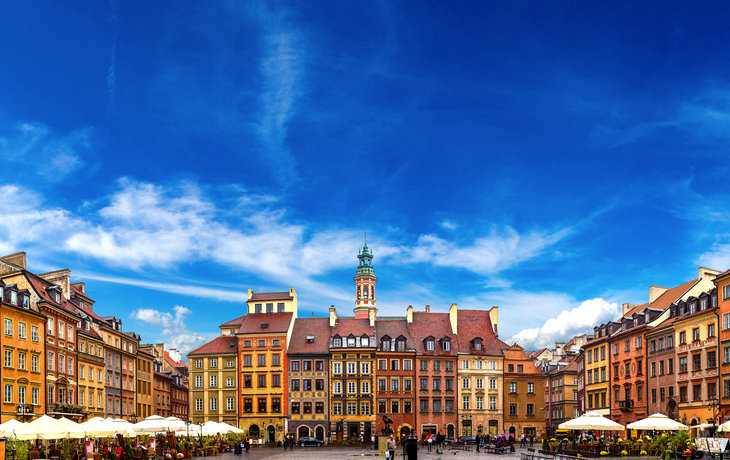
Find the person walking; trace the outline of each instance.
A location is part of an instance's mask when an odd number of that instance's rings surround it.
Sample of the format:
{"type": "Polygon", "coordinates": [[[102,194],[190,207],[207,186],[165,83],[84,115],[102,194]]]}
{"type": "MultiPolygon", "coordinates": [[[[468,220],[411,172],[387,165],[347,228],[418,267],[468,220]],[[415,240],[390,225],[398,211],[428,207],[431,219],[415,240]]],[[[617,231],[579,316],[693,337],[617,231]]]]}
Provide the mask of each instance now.
{"type": "Polygon", "coordinates": [[[443,445],[445,437],[439,431],[437,434],[436,438],[437,448],[437,454],[443,454],[443,445]]]}
{"type": "Polygon", "coordinates": [[[523,434],[522,438],[521,436],[521,441],[520,445],[521,449],[522,447],[526,447],[526,435],[523,434]]]}
{"type": "Polygon", "coordinates": [[[428,452],[431,452],[432,450],[433,437],[431,433],[429,433],[426,437],[427,446],[428,452]]]}
{"type": "Polygon", "coordinates": [[[388,460],[394,460],[395,450],[397,446],[397,444],[394,438],[394,434],[391,434],[389,438],[386,442],[386,443],[385,447],[388,455],[387,456],[388,460]]]}

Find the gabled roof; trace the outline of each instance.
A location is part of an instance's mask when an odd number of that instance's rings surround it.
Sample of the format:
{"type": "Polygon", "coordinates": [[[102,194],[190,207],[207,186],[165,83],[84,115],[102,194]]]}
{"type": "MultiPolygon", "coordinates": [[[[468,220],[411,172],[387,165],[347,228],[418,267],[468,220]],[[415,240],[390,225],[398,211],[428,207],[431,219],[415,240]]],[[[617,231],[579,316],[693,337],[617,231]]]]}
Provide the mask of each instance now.
{"type": "Polygon", "coordinates": [[[61,299],[60,303],[55,302],[48,294],[46,288],[56,286],[55,284],[49,282],[26,270],[25,273],[28,280],[40,299],[76,317],[80,316],[76,312],[73,307],[63,294],[61,294],[60,299],[61,299]]]}
{"type": "Polygon", "coordinates": [[[502,355],[502,350],[510,347],[497,338],[494,331],[488,311],[480,310],[458,310],[457,314],[459,342],[459,352],[463,353],[493,355],[502,355]],[[473,350],[471,341],[477,338],[482,338],[482,350],[473,350]]]}
{"type": "Polygon", "coordinates": [[[352,335],[359,337],[366,335],[369,337],[375,336],[374,328],[370,326],[368,318],[338,318],[336,324],[331,330],[331,336],[339,335],[341,337],[345,337],[352,335]]]}
{"type": "Polygon", "coordinates": [[[187,356],[210,354],[214,354],[218,355],[223,354],[237,354],[237,347],[238,339],[234,336],[222,336],[216,338],[195,350],[188,353],[187,356]]]}
{"type": "Polygon", "coordinates": [[[286,333],[288,330],[293,317],[293,312],[284,312],[282,313],[250,313],[244,316],[243,320],[237,334],[270,333],[286,333]],[[262,328],[265,323],[266,327],[262,328]]]}
{"type": "Polygon", "coordinates": [[[407,320],[403,319],[404,320],[376,320],[377,344],[379,348],[383,337],[387,335],[394,341],[401,336],[405,337],[406,341],[406,349],[415,349],[415,342],[411,334],[407,320]]]}
{"type": "Polygon", "coordinates": [[[243,322],[244,317],[245,319],[245,315],[238,318],[229,321],[220,325],[219,327],[236,326],[240,326],[243,322]]]}
{"type": "Polygon", "coordinates": [[[330,335],[329,318],[300,318],[296,319],[288,347],[288,354],[327,354],[329,350],[330,335]],[[307,336],[315,337],[312,343],[307,342],[307,336]]]}
{"type": "Polygon", "coordinates": [[[439,355],[456,355],[458,348],[457,337],[451,331],[451,326],[448,313],[413,312],[413,321],[409,326],[415,344],[416,352],[420,354],[439,355]],[[427,351],[423,340],[422,339],[429,336],[433,336],[438,340],[445,337],[449,338],[452,344],[450,351],[444,351],[435,346],[436,350],[431,351],[427,351]]]}
{"type": "Polygon", "coordinates": [[[164,358],[167,363],[171,366],[175,368],[186,368],[187,364],[182,361],[176,363],[175,361],[170,358],[169,353],[168,351],[163,351],[164,358]]]}
{"type": "Polygon", "coordinates": [[[274,292],[272,293],[252,293],[251,299],[247,302],[264,301],[285,300],[289,300],[293,299],[289,292],[274,292]]]}

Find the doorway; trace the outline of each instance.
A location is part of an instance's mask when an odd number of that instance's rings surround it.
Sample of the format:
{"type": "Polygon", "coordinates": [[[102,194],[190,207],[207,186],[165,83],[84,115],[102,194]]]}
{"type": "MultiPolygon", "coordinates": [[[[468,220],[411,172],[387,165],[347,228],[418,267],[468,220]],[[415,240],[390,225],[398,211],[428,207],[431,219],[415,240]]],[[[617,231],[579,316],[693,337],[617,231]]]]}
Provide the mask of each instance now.
{"type": "Polygon", "coordinates": [[[309,427],[305,426],[300,426],[298,429],[298,437],[300,438],[309,436],[309,427]]]}
{"type": "Polygon", "coordinates": [[[318,426],[315,431],[316,435],[315,433],[316,440],[317,439],[321,441],[324,441],[324,429],[322,426],[318,426]]]}
{"type": "Polygon", "coordinates": [[[252,439],[256,439],[260,438],[260,431],[258,426],[254,424],[249,427],[249,437],[252,439]]]}
{"type": "Polygon", "coordinates": [[[269,425],[267,429],[267,442],[272,443],[276,441],[275,436],[275,429],[273,425],[269,425]]]}

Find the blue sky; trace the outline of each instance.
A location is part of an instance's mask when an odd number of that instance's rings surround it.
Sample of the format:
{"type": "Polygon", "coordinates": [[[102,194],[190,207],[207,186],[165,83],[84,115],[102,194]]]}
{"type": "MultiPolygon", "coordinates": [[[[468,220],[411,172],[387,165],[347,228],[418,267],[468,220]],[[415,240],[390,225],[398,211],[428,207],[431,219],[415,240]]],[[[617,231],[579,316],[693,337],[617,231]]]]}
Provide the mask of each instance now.
{"type": "Polygon", "coordinates": [[[343,315],[353,310],[355,258],[366,231],[375,256],[380,314],[403,314],[407,306],[445,311],[454,302],[462,308],[500,307],[500,337],[534,348],[590,330],[593,324],[616,317],[621,302],[646,303],[650,284],[671,287],[697,277],[697,266],[730,269],[728,162],[730,107],[728,3],[694,5],[681,2],[557,2],[150,2],[114,0],[107,2],[18,1],[0,6],[0,154],[4,160],[0,188],[0,253],[26,251],[32,272],[71,268],[73,281],[85,281],[99,312],[123,317],[125,329],[140,332],[145,341],[165,341],[187,352],[216,335],[217,325],[242,313],[247,288],[259,292],[297,289],[301,316],[324,313],[331,304],[343,315]]]}

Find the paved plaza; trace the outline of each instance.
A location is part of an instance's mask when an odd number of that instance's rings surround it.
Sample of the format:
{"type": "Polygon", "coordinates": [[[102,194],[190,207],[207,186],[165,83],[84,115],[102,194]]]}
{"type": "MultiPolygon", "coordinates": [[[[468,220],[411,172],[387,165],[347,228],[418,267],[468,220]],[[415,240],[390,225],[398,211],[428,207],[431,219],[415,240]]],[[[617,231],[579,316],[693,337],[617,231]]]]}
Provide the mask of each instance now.
{"type": "MultiPolygon", "coordinates": [[[[220,460],[289,460],[312,459],[349,459],[353,460],[360,459],[364,460],[371,459],[385,459],[385,456],[377,456],[377,451],[360,449],[355,447],[309,447],[289,449],[285,451],[281,448],[261,447],[252,447],[250,453],[239,456],[231,454],[223,454],[213,458],[220,460]]],[[[433,452],[428,452],[426,446],[419,447],[418,458],[429,460],[473,460],[477,459],[488,460],[520,460],[520,452],[526,452],[525,448],[516,448],[516,453],[495,454],[471,452],[445,449],[443,455],[438,455],[434,446],[433,452]]],[[[656,460],[656,457],[623,457],[622,460],[656,460]]],[[[396,460],[403,459],[400,452],[396,450],[396,460]]]]}

